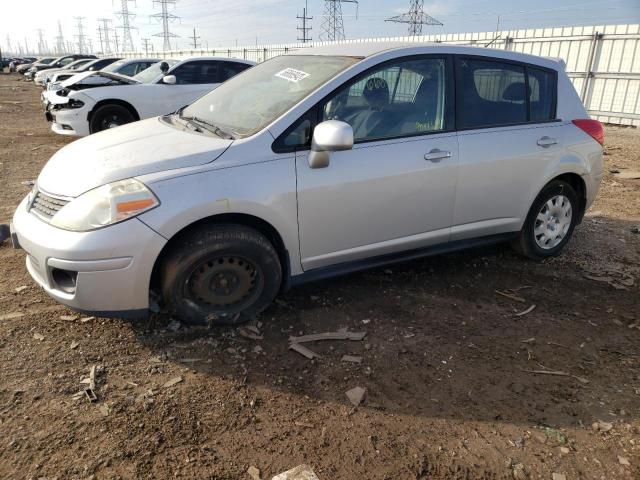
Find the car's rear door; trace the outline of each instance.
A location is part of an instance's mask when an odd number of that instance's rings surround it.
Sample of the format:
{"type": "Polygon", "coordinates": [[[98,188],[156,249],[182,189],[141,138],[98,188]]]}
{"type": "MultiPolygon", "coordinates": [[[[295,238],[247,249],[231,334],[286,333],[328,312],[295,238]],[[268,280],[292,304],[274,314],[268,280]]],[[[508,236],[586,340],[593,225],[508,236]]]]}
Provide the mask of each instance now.
{"type": "Polygon", "coordinates": [[[514,62],[482,57],[460,57],[456,57],[456,116],[460,153],[460,164],[451,237],[452,241],[516,231],[520,228],[547,168],[557,160],[562,151],[563,137],[562,124],[555,120],[557,74],[553,71],[514,62]]]}
{"type": "MultiPolygon", "coordinates": [[[[447,242],[452,218],[458,160],[458,146],[450,115],[453,97],[451,81],[452,71],[449,57],[443,56],[422,56],[397,59],[377,67],[354,79],[328,97],[318,108],[318,121],[339,120],[352,124],[355,134],[355,145],[352,150],[332,153],[329,167],[320,169],[309,168],[307,148],[296,155],[298,186],[299,232],[302,267],[306,270],[388,254],[447,242]]],[[[291,144],[309,141],[310,119],[303,120],[299,127],[291,132],[291,144]]]]}

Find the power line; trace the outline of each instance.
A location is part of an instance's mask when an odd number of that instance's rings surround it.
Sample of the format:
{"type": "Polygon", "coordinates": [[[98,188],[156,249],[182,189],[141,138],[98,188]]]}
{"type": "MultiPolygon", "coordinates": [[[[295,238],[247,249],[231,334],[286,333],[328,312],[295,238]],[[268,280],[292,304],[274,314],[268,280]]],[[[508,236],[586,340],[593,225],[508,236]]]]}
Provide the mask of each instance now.
{"type": "Polygon", "coordinates": [[[434,18],[424,12],[424,0],[410,0],[410,8],[409,12],[396,16],[387,19],[386,22],[403,23],[409,24],[408,32],[410,36],[415,36],[422,35],[422,29],[423,25],[437,25],[442,26],[443,24],[434,18]]]}
{"type": "Polygon", "coordinates": [[[134,50],[133,39],[132,41],[131,30],[136,28],[131,26],[130,19],[134,19],[135,14],[129,12],[129,2],[134,1],[136,0],[121,0],[121,10],[114,13],[121,21],[123,23],[115,28],[122,30],[122,52],[134,50]]]}
{"type": "Polygon", "coordinates": [[[158,21],[162,24],[163,32],[152,35],[158,37],[163,37],[163,50],[167,51],[171,50],[171,45],[170,38],[176,38],[179,36],[169,31],[169,23],[180,19],[179,17],[168,12],[168,6],[170,5],[175,6],[177,0],[153,0],[153,6],[160,4],[161,8],[161,12],[150,16],[158,21]]]}
{"type": "Polygon", "coordinates": [[[325,6],[321,28],[320,39],[326,41],[344,40],[345,38],[344,26],[342,14],[342,3],[355,3],[357,8],[358,4],[358,0],[325,0],[325,6]]]}
{"type": "Polygon", "coordinates": [[[149,47],[151,47],[152,52],[153,50],[153,45],[149,43],[149,38],[142,38],[143,46],[144,51],[145,49],[145,55],[147,55],[148,57],[149,51],[149,47]]]}
{"type": "Polygon", "coordinates": [[[194,27],[193,32],[193,36],[191,37],[193,41],[193,48],[194,50],[198,48],[200,46],[197,41],[197,40],[201,38],[200,36],[196,36],[196,30],[194,27]]]}
{"type": "Polygon", "coordinates": [[[100,41],[102,53],[107,54],[111,54],[111,43],[109,37],[109,33],[114,30],[109,26],[112,20],[108,18],[98,18],[98,33],[100,41]]]}
{"type": "Polygon", "coordinates": [[[297,27],[297,31],[298,30],[302,32],[302,38],[298,37],[298,41],[305,43],[309,42],[313,39],[309,35],[309,31],[311,31],[313,27],[307,27],[307,21],[314,18],[307,16],[308,10],[308,4],[307,0],[305,0],[305,7],[303,8],[303,12],[302,16],[297,15],[296,19],[302,20],[302,27],[297,27]]]}
{"type": "Polygon", "coordinates": [[[65,52],[65,42],[62,29],[61,21],[59,19],[57,23],[58,29],[58,35],[55,37],[57,53],[61,55],[65,52]]]}
{"type": "Polygon", "coordinates": [[[85,41],[86,37],[84,31],[83,20],[86,18],[77,16],[73,18],[77,21],[77,27],[78,33],[75,37],[77,38],[78,48],[78,54],[84,54],[86,49],[85,41]]]}

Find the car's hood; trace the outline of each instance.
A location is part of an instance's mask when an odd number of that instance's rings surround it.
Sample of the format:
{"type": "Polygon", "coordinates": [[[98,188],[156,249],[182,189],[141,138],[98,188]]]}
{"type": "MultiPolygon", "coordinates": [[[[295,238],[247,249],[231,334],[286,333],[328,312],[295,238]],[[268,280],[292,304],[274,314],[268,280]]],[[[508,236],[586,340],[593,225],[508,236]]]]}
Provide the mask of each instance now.
{"type": "Polygon", "coordinates": [[[92,76],[101,77],[111,80],[115,80],[120,81],[124,83],[131,84],[136,84],[140,83],[130,77],[113,73],[108,72],[94,71],[89,71],[85,72],[81,72],[66,80],[61,84],[63,88],[79,83],[87,78],[92,76]]]}
{"type": "Polygon", "coordinates": [[[152,118],[94,134],[69,144],[53,155],[40,174],[37,181],[38,187],[49,193],[64,196],[75,197],[89,190],[104,184],[128,178],[162,171],[206,164],[216,160],[234,141],[182,130],[168,124],[159,118],[152,118]]]}

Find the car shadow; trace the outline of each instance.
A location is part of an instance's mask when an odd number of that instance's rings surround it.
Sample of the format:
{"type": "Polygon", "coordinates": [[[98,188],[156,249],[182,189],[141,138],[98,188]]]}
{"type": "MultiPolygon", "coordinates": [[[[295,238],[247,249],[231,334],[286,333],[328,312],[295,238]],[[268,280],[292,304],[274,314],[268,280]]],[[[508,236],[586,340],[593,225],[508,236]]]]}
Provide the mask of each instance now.
{"type": "Polygon", "coordinates": [[[491,422],[496,421],[532,425],[576,426],[601,418],[609,418],[611,412],[632,412],[638,402],[631,388],[618,388],[612,397],[612,385],[625,385],[640,355],[637,311],[640,301],[637,285],[631,281],[640,263],[631,245],[640,246],[639,236],[630,232],[635,223],[599,218],[599,234],[589,232],[594,219],[586,219],[564,256],[539,263],[518,257],[505,244],[433,257],[305,285],[280,296],[250,329],[177,327],[165,314],[131,324],[140,342],[162,361],[179,365],[201,374],[200,383],[216,377],[323,401],[349,405],[344,392],[356,386],[367,389],[363,407],[396,414],[491,422]],[[319,356],[311,360],[289,349],[291,336],[344,330],[367,333],[363,341],[323,341],[304,344],[319,356]],[[606,262],[601,265],[587,262],[591,257],[607,258],[610,251],[620,275],[606,271],[606,262]],[[629,243],[618,242],[630,256],[624,260],[609,242],[613,230],[629,243]],[[344,355],[362,357],[359,364],[343,360],[344,355]]]}

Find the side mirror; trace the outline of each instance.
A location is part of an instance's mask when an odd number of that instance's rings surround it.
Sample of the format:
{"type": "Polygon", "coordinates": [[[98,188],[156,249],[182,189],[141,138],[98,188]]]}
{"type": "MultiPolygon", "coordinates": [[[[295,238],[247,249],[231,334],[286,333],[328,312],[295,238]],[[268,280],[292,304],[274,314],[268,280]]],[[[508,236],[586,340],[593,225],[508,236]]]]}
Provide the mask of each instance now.
{"type": "Polygon", "coordinates": [[[162,78],[162,82],[165,84],[171,85],[175,85],[177,80],[176,79],[175,75],[167,75],[162,78]]]}
{"type": "Polygon", "coordinates": [[[354,143],[354,135],[353,128],[347,123],[335,120],[328,120],[317,125],[314,131],[311,146],[311,150],[308,160],[310,168],[314,169],[319,168],[326,168],[330,164],[330,152],[352,150],[354,143]]]}

